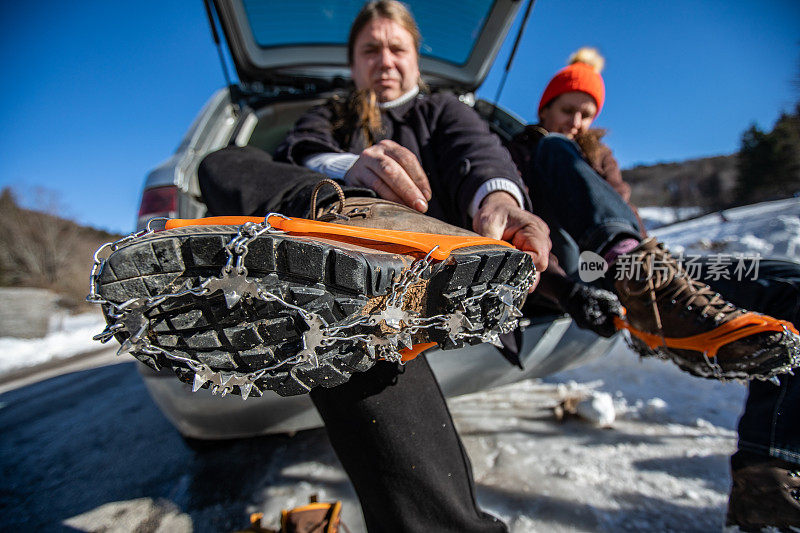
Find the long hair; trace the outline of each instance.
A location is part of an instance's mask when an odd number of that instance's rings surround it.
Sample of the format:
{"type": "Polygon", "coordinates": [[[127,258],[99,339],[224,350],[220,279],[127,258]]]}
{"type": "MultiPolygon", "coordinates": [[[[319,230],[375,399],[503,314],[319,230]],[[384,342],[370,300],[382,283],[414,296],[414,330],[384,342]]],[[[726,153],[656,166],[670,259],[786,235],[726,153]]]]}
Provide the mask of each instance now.
{"type": "MultiPolygon", "coordinates": [[[[360,130],[364,136],[365,147],[372,145],[382,134],[382,126],[380,110],[375,92],[370,89],[354,91],[346,102],[333,103],[340,118],[333,127],[343,130],[350,141],[352,133],[360,130]]],[[[355,41],[362,30],[372,21],[378,19],[387,19],[398,24],[412,35],[415,49],[419,53],[421,42],[421,34],[410,10],[401,2],[394,0],[379,0],[366,3],[355,18],[350,29],[347,45],[348,63],[352,66],[354,54],[355,41]]]]}

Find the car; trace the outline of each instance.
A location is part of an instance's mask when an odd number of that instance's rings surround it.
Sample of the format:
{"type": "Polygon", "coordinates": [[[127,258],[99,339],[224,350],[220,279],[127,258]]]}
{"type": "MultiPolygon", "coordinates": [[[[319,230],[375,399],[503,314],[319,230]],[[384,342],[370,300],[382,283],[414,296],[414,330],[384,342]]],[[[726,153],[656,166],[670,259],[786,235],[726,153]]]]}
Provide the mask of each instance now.
{"type": "MultiPolygon", "coordinates": [[[[239,79],[214,93],[192,123],[174,154],[146,176],[137,223],[143,229],[153,217],[199,218],[205,215],[206,209],[198,184],[197,171],[200,161],[211,152],[230,145],[254,146],[272,153],[301,114],[336,93],[346,91],[350,82],[346,54],[347,30],[362,2],[276,3],[257,0],[205,0],[212,32],[221,47],[220,28],[239,79]]],[[[418,21],[423,38],[420,65],[423,78],[432,91],[448,91],[475,109],[489,124],[494,133],[506,140],[524,128],[524,122],[510,112],[475,97],[475,92],[485,78],[511,26],[521,2],[509,0],[481,0],[468,3],[411,1],[407,2],[418,21]]],[[[508,364],[494,345],[484,344],[450,351],[430,352],[428,358],[447,398],[535,377],[545,376],[605,355],[615,341],[578,328],[569,317],[554,308],[529,302],[524,310],[529,323],[517,338],[521,343],[519,366],[508,364]]],[[[179,382],[170,370],[157,372],[144,365],[138,365],[151,398],[186,439],[210,440],[240,438],[275,433],[290,433],[323,425],[308,396],[281,397],[269,390],[261,398],[218,397],[203,389],[193,393],[190,386],[179,382]]]]}

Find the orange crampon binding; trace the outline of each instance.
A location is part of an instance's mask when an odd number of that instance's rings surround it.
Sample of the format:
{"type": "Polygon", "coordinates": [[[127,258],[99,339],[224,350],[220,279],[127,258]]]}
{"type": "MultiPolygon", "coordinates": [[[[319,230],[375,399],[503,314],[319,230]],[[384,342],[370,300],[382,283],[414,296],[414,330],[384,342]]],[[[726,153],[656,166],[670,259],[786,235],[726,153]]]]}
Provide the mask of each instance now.
{"type": "MultiPolygon", "coordinates": [[[[800,336],[793,323],[754,312],[747,312],[707,332],[687,337],[667,337],[638,330],[622,317],[614,317],[614,324],[618,330],[626,330],[639,342],[644,344],[652,353],[644,355],[661,355],[673,359],[683,368],[707,377],[726,378],[750,378],[769,379],[778,374],[791,371],[794,367],[800,366],[800,336]],[[726,376],[717,359],[720,350],[729,344],[748,337],[768,332],[781,333],[789,337],[789,341],[782,346],[788,353],[786,363],[763,375],[735,375],[735,371],[730,375],[726,376]],[[697,361],[689,362],[685,352],[697,352],[701,357],[697,361]],[[686,366],[699,363],[709,367],[707,373],[686,366]]],[[[754,353],[763,352],[764,348],[754,349],[754,353]]]]}
{"type": "MultiPolygon", "coordinates": [[[[482,236],[468,237],[357,227],[298,218],[290,218],[277,215],[267,215],[266,221],[271,227],[292,235],[328,239],[353,244],[366,244],[370,247],[393,253],[408,253],[412,251],[418,254],[429,254],[432,259],[439,261],[446,260],[454,249],[484,245],[498,245],[514,248],[510,243],[482,236]]],[[[191,226],[212,225],[241,225],[248,222],[256,224],[266,222],[264,218],[237,216],[223,216],[198,219],[170,219],[166,224],[166,229],[191,226]]]]}

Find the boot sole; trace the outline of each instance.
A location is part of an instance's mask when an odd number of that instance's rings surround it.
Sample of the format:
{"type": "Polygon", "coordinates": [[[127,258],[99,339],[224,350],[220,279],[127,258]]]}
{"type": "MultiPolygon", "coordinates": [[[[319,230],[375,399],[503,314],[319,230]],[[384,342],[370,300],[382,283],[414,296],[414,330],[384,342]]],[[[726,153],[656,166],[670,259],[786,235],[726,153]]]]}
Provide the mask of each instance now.
{"type": "Polygon", "coordinates": [[[97,293],[108,302],[102,305],[109,327],[103,341],[113,336],[138,359],[156,369],[171,367],[181,380],[198,388],[256,397],[268,389],[285,396],[306,393],[315,386],[333,387],[347,381],[352,373],[369,369],[380,358],[398,359],[397,349],[384,341],[393,334],[405,333],[404,344],[436,343],[440,348],[449,349],[484,342],[516,322],[508,311],[521,307],[526,291],[522,288],[533,272],[529,255],[500,245],[455,250],[446,261],[433,264],[407,291],[402,310],[414,313],[418,321],[436,324],[426,328],[393,328],[388,321],[366,324],[363,317],[381,313],[392,295],[393,284],[407,271],[414,258],[343,243],[281,234],[264,233],[250,242],[243,263],[248,284],[238,277],[201,296],[188,291],[210,278],[222,279],[228,256],[224,248],[239,231],[236,226],[204,226],[171,229],[143,237],[114,251],[103,266],[97,278],[97,293]],[[330,337],[320,337],[320,324],[332,326],[355,324],[330,337]],[[225,295],[235,301],[234,286],[249,293],[229,307],[225,295]],[[255,290],[259,287],[270,294],[266,298],[255,290]],[[120,313],[120,305],[135,302],[120,313]]]}

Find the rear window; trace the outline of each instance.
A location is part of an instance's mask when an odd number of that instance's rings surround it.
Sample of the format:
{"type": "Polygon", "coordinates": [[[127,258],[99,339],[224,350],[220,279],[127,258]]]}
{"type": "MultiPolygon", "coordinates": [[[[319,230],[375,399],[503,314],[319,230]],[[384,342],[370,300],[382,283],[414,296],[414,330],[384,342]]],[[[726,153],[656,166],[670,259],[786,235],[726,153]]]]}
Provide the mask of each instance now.
{"type": "MultiPolygon", "coordinates": [[[[346,43],[350,24],[363,5],[363,0],[344,0],[330,3],[297,0],[292,2],[268,3],[257,0],[242,0],[256,43],[263,48],[284,45],[341,45],[346,43]]],[[[420,54],[461,66],[466,63],[493,5],[493,0],[440,0],[435,2],[418,0],[405,2],[410,8],[419,25],[423,38],[420,54]]]]}

